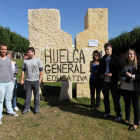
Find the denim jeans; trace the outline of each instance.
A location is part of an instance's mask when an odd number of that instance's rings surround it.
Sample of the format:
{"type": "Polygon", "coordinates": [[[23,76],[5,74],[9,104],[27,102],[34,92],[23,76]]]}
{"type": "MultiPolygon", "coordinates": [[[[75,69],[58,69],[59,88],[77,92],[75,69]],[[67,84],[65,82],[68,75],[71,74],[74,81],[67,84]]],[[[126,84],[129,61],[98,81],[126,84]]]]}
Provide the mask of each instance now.
{"type": "Polygon", "coordinates": [[[14,84],[13,97],[13,106],[14,108],[17,107],[17,86],[18,88],[17,79],[16,81],[15,79],[14,84]]]}
{"type": "Polygon", "coordinates": [[[14,86],[14,82],[13,84],[11,80],[10,82],[6,83],[0,83],[0,119],[4,116],[2,115],[3,109],[3,105],[4,99],[5,97],[5,104],[7,109],[7,113],[13,113],[12,102],[11,103],[13,92],[14,86]]]}

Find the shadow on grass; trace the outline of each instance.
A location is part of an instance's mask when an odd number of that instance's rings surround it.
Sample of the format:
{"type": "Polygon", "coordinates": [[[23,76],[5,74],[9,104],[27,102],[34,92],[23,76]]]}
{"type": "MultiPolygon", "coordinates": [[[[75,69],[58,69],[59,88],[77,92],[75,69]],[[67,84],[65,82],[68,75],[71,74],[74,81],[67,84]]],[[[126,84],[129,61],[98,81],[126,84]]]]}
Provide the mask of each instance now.
{"type": "MultiPolygon", "coordinates": [[[[43,95],[44,99],[43,99],[46,103],[49,106],[53,107],[57,107],[61,110],[72,113],[84,116],[92,117],[93,118],[97,118],[105,120],[105,119],[109,120],[114,121],[115,117],[116,116],[111,115],[110,117],[106,118],[103,117],[104,113],[105,112],[94,110],[92,111],[88,108],[90,108],[90,103],[89,99],[84,98],[82,99],[74,99],[73,101],[69,100],[63,101],[59,101],[60,92],[61,88],[60,86],[53,86],[45,85],[44,88],[43,95]]],[[[25,92],[23,86],[22,87],[19,83],[18,88],[18,97],[25,99],[25,92]]],[[[22,110],[24,109],[24,105],[19,103],[18,102],[18,107],[22,110]]],[[[73,89],[73,97],[77,96],[76,95],[76,91],[74,87],[73,89]]],[[[31,106],[31,110],[33,111],[34,110],[31,106]]],[[[125,124],[128,125],[130,124],[125,124]]],[[[123,122],[122,124],[124,124],[123,122]]]]}
{"type": "MultiPolygon", "coordinates": [[[[58,100],[59,98],[61,89],[62,88],[58,86],[54,86],[44,85],[43,94],[43,96],[49,98],[47,97],[53,96],[57,96],[58,100]]],[[[71,96],[75,98],[76,96],[76,91],[74,87],[72,90],[72,94],[74,94],[71,96]]]]}
{"type": "MultiPolygon", "coordinates": [[[[77,103],[69,101],[71,100],[63,101],[60,102],[57,97],[55,100],[50,100],[49,98],[45,100],[48,103],[46,104],[52,107],[57,107],[61,110],[63,111],[72,113],[80,115],[89,117],[94,118],[96,118],[104,120],[109,120],[114,122],[116,121],[114,121],[116,116],[110,115],[109,117],[105,118],[104,116],[104,112],[96,110],[90,110],[90,105],[82,103],[77,103]]],[[[121,122],[118,122],[123,125],[130,126],[130,123],[124,123],[124,120],[121,120],[121,122]]]]}
{"type": "Polygon", "coordinates": [[[92,118],[107,119],[113,121],[114,121],[115,117],[116,116],[111,116],[107,118],[105,118],[103,117],[104,113],[105,112],[94,110],[91,111],[89,108],[90,108],[90,106],[85,104],[79,103],[75,103],[68,100],[67,101],[63,101],[59,102],[58,100],[54,101],[51,100],[51,101],[48,99],[45,100],[49,106],[54,107],[59,107],[59,109],[64,111],[80,115],[85,116],[92,117],[92,118]]]}
{"type": "MultiPolygon", "coordinates": [[[[82,103],[78,103],[76,100],[78,99],[75,99],[75,101],[68,100],[64,101],[59,101],[59,98],[61,87],[55,86],[46,86],[45,85],[44,90],[43,96],[45,97],[44,101],[48,103],[46,104],[52,107],[57,107],[61,110],[63,110],[63,111],[72,113],[76,114],[90,117],[94,118],[105,119],[109,120],[114,121],[115,118],[116,117],[111,115],[110,117],[106,118],[104,118],[104,112],[95,110],[92,111],[88,108],[90,108],[90,105],[87,103],[86,102],[88,100],[89,103],[89,99],[87,99],[85,97],[85,103],[84,104],[84,99],[83,99],[82,103]]],[[[73,97],[76,96],[76,92],[74,88],[73,91],[73,97]]]]}

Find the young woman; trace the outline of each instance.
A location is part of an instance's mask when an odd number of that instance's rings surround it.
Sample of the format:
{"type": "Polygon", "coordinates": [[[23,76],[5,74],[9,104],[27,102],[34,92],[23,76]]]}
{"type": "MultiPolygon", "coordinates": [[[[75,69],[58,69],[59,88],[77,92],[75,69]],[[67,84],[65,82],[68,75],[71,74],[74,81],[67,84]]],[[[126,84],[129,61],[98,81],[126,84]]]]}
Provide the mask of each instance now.
{"type": "MultiPolygon", "coordinates": [[[[18,68],[17,65],[15,61],[11,61],[12,68],[14,77],[14,84],[13,97],[13,107],[15,111],[19,111],[19,108],[17,106],[17,85],[18,87],[17,80],[16,75],[17,75],[19,71],[18,72],[18,68]]],[[[11,54],[9,53],[6,55],[11,58],[11,54]]]]}
{"type": "Polygon", "coordinates": [[[130,126],[129,129],[132,130],[136,130],[138,128],[139,122],[139,103],[140,85],[140,63],[137,62],[137,59],[135,51],[132,49],[130,49],[126,51],[125,55],[125,59],[124,70],[126,77],[122,78],[122,83],[120,89],[121,87],[121,93],[124,99],[125,105],[125,123],[129,122],[130,120],[130,113],[131,101],[134,111],[134,125],[130,126]]]}
{"type": "Polygon", "coordinates": [[[101,86],[100,77],[97,73],[97,71],[100,61],[100,52],[97,50],[95,50],[92,55],[93,55],[93,59],[90,63],[90,73],[91,73],[89,82],[90,86],[91,103],[91,108],[89,109],[93,110],[95,109],[99,110],[100,108],[100,98],[101,86]],[[95,88],[96,90],[96,105],[95,102],[95,88]]]}

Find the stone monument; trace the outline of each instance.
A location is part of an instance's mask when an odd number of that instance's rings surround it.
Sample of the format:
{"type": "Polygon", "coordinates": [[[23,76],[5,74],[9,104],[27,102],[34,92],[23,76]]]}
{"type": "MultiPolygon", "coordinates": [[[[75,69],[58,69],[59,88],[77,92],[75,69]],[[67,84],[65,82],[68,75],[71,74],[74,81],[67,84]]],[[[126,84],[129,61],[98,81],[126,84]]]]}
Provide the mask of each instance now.
{"type": "MultiPolygon", "coordinates": [[[[76,35],[75,42],[76,49],[89,48],[93,48],[93,50],[98,50],[102,52],[102,55],[104,55],[104,43],[108,42],[108,9],[106,8],[99,8],[95,9],[90,8],[87,12],[85,18],[85,30],[82,32],[76,35]],[[98,40],[98,45],[96,46],[89,47],[89,40],[98,40]]],[[[76,93],[77,97],[90,97],[89,83],[86,83],[82,84],[76,84],[76,93]]],[[[91,55],[91,59],[92,61],[92,57],[91,55]]]]}
{"type": "MultiPolygon", "coordinates": [[[[56,48],[63,49],[67,49],[72,47],[72,39],[71,35],[61,30],[60,25],[60,14],[59,10],[55,9],[32,9],[28,10],[28,23],[29,37],[30,47],[34,47],[36,51],[35,54],[36,57],[41,58],[41,51],[42,51],[48,47],[50,49],[58,49],[56,48]]],[[[43,89],[43,82],[42,82],[40,90],[41,93],[43,89]]],[[[71,87],[73,86],[68,86],[71,87]]]]}
{"type": "MultiPolygon", "coordinates": [[[[36,57],[40,58],[41,60],[42,52],[46,49],[67,49],[72,48],[72,39],[71,35],[65,32],[60,29],[60,15],[59,10],[55,9],[39,9],[33,10],[35,9],[32,9],[28,10],[28,16],[29,24],[28,22],[29,28],[29,37],[30,47],[34,47],[36,51],[35,53],[36,57]]],[[[87,52],[83,50],[89,49],[91,50],[90,52],[92,53],[93,50],[98,50],[102,52],[102,56],[104,53],[104,43],[108,42],[108,29],[107,31],[108,25],[108,9],[104,8],[93,9],[89,8],[87,12],[85,18],[85,30],[82,32],[76,35],[75,42],[76,49],[78,49],[77,51],[81,49],[85,52],[87,52]],[[93,41],[94,42],[93,46],[89,43],[93,41]]],[[[90,97],[89,84],[90,83],[77,83],[76,86],[76,93],[77,97],[90,97]]],[[[72,98],[72,94],[70,95],[67,94],[72,93],[72,82],[62,83],[60,99],[61,100],[69,98],[72,98]],[[65,95],[61,95],[67,93],[66,97],[65,95]]],[[[42,92],[44,83],[45,81],[44,79],[43,81],[40,88],[40,93],[42,92]]],[[[90,64],[90,60],[88,59],[88,60],[90,64]]],[[[87,56],[90,58],[90,55],[87,56]]],[[[92,55],[91,54],[91,59],[92,59],[92,55]]]]}

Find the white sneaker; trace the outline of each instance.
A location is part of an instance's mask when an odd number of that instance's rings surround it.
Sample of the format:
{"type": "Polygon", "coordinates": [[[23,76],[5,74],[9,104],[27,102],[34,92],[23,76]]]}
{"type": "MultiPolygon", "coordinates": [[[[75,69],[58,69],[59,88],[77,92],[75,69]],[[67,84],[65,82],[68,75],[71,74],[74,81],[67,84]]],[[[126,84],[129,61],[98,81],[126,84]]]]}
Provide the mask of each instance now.
{"type": "Polygon", "coordinates": [[[17,107],[14,108],[15,111],[19,111],[19,108],[17,107]]]}
{"type": "Polygon", "coordinates": [[[0,120],[0,124],[2,124],[2,120],[0,120]]]}
{"type": "Polygon", "coordinates": [[[17,116],[19,115],[15,112],[11,113],[9,113],[9,115],[13,116],[17,116]]]}

